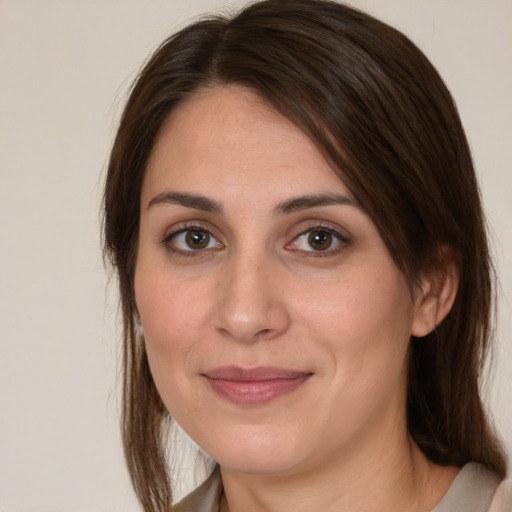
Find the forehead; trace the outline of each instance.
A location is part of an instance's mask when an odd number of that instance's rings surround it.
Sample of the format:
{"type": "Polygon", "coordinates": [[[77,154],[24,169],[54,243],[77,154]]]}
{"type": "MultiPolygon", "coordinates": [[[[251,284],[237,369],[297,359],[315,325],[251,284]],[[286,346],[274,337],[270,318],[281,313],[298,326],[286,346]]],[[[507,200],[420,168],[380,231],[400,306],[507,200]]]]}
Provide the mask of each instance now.
{"type": "Polygon", "coordinates": [[[255,92],[239,86],[223,86],[199,90],[177,107],[165,122],[157,138],[148,162],[142,193],[142,202],[165,190],[182,191],[217,196],[222,202],[223,196],[249,197],[263,193],[267,196],[275,196],[276,203],[285,196],[317,192],[326,193],[334,191],[348,195],[348,191],[310,139],[295,125],[279,113],[255,92]]]}

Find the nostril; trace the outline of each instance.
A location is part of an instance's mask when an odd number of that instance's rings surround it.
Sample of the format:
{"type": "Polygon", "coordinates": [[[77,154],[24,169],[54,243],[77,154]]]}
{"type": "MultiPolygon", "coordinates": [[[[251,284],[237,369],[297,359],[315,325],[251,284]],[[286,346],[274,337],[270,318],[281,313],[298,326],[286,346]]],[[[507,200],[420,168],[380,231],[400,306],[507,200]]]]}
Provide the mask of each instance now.
{"type": "Polygon", "coordinates": [[[259,337],[264,338],[273,331],[271,330],[273,329],[266,328],[268,329],[263,329],[258,332],[257,335],[259,337]]]}

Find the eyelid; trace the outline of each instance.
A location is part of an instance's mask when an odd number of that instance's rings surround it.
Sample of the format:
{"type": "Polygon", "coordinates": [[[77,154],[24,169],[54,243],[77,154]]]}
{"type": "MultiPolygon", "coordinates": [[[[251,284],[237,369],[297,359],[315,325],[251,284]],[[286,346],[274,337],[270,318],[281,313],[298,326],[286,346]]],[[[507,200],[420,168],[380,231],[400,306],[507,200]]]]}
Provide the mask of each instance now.
{"type": "Polygon", "coordinates": [[[297,223],[294,228],[289,231],[289,236],[294,239],[304,234],[314,230],[324,230],[332,233],[339,237],[342,240],[348,242],[350,239],[350,235],[347,230],[336,223],[330,221],[318,219],[309,219],[304,221],[297,223]]]}
{"type": "Polygon", "coordinates": [[[186,256],[198,256],[205,253],[222,248],[225,245],[219,240],[220,236],[213,234],[215,230],[210,227],[203,221],[186,221],[174,226],[169,230],[166,233],[161,241],[162,245],[169,251],[176,254],[186,256]],[[172,246],[171,241],[179,235],[188,231],[203,231],[209,234],[217,243],[220,247],[199,249],[195,250],[193,249],[187,250],[172,246]]]}
{"type": "MultiPolygon", "coordinates": [[[[351,241],[349,235],[344,233],[345,230],[339,226],[331,222],[323,220],[311,219],[297,224],[289,233],[292,240],[285,245],[285,249],[299,253],[306,253],[310,256],[315,257],[330,256],[342,251],[351,241]],[[321,231],[326,231],[336,238],[340,243],[336,248],[316,251],[313,249],[309,251],[289,247],[300,237],[314,230],[321,231]]],[[[217,230],[204,220],[191,220],[177,223],[168,230],[161,240],[162,245],[170,252],[185,256],[199,256],[213,250],[217,250],[225,247],[225,242],[222,241],[222,236],[216,234],[217,230]],[[170,243],[172,239],[189,230],[205,231],[218,243],[218,247],[210,248],[185,250],[174,247],[170,243]]]]}
{"type": "Polygon", "coordinates": [[[326,221],[313,220],[306,223],[305,226],[303,222],[298,226],[292,239],[285,247],[294,252],[306,253],[309,256],[318,257],[335,255],[343,250],[346,246],[350,244],[350,239],[348,235],[342,233],[342,229],[326,221]],[[292,248],[290,246],[297,241],[301,237],[313,231],[324,231],[329,233],[341,243],[336,248],[323,251],[310,250],[310,251],[292,248]]]}

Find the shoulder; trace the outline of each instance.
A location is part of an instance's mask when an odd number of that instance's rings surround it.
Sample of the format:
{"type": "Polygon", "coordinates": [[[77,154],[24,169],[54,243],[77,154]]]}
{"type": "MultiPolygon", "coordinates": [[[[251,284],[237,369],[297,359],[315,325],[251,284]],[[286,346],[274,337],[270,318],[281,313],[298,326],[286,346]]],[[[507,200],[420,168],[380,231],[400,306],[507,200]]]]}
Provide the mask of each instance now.
{"type": "Polygon", "coordinates": [[[171,512],[218,512],[223,489],[220,472],[217,467],[208,478],[199,487],[189,494],[182,500],[171,508],[171,512]]]}
{"type": "Polygon", "coordinates": [[[488,512],[512,512],[512,476],[501,482],[496,491],[492,502],[488,512]]]}
{"type": "MultiPolygon", "coordinates": [[[[431,512],[490,512],[491,504],[495,498],[497,489],[500,484],[500,479],[495,473],[489,470],[482,465],[477,463],[468,463],[462,468],[445,495],[431,512]]],[[[497,508],[492,512],[512,512],[508,509],[497,508]]]]}
{"type": "MultiPolygon", "coordinates": [[[[512,476],[498,484],[496,476],[480,465],[472,463],[466,465],[458,476],[445,496],[432,512],[441,512],[457,510],[461,510],[460,506],[463,505],[465,511],[512,512],[512,476]]],[[[217,467],[205,482],[172,508],[172,512],[219,512],[219,505],[223,490],[220,472],[217,467]]]]}

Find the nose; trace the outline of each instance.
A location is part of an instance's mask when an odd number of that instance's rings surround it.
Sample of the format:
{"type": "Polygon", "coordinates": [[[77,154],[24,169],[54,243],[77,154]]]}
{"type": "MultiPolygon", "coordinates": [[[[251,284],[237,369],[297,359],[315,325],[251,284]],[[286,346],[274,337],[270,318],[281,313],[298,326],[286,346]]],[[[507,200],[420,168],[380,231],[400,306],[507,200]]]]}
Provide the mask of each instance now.
{"type": "Polygon", "coordinates": [[[278,263],[270,261],[263,255],[254,255],[241,256],[231,263],[223,278],[218,297],[217,309],[214,316],[215,328],[224,335],[241,342],[254,342],[261,339],[269,340],[277,337],[288,329],[290,322],[290,317],[286,302],[286,293],[281,293],[284,285],[279,279],[278,263]]]}

